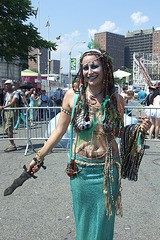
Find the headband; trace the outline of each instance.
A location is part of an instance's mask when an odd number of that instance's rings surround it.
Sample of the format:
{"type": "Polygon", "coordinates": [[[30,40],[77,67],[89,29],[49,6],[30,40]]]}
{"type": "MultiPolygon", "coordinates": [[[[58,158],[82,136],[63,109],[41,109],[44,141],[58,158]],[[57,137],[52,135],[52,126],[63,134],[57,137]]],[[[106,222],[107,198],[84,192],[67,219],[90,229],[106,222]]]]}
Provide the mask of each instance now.
{"type": "Polygon", "coordinates": [[[84,52],[83,55],[87,53],[94,52],[100,55],[102,54],[101,51],[95,48],[91,49],[89,49],[84,52]]]}
{"type": "Polygon", "coordinates": [[[96,54],[100,56],[96,58],[99,59],[99,58],[104,56],[107,57],[108,61],[110,61],[112,64],[113,60],[107,53],[108,52],[104,52],[102,53],[99,49],[95,48],[91,48],[87,50],[82,54],[81,59],[82,59],[85,54],[90,53],[96,54]]]}

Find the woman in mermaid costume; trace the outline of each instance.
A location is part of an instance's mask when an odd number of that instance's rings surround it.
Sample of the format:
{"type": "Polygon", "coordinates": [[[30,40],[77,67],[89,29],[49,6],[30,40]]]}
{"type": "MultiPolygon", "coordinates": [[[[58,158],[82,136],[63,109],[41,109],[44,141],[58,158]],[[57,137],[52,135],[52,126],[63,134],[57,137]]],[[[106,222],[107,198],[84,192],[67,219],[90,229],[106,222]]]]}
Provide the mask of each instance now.
{"type": "Polygon", "coordinates": [[[125,104],[123,99],[115,90],[111,59],[105,51],[98,49],[90,49],[82,54],[80,61],[80,69],[73,83],[73,88],[69,89],[65,95],[63,100],[62,109],[57,126],[44,146],[36,155],[36,156],[31,162],[28,169],[31,173],[37,172],[44,160],[44,158],[58,143],[66,131],[70,123],[71,125],[71,134],[69,160],[66,171],[70,179],[73,200],[73,204],[76,226],[76,240],[113,240],[115,214],[120,214],[122,217],[121,189],[121,177],[136,181],[138,174],[138,170],[143,154],[143,145],[145,132],[149,130],[151,123],[148,119],[144,118],[142,124],[123,126],[123,117],[125,104]],[[121,153],[120,155],[116,139],[121,137],[121,153]],[[75,132],[75,138],[73,142],[73,132],[75,132]]]}

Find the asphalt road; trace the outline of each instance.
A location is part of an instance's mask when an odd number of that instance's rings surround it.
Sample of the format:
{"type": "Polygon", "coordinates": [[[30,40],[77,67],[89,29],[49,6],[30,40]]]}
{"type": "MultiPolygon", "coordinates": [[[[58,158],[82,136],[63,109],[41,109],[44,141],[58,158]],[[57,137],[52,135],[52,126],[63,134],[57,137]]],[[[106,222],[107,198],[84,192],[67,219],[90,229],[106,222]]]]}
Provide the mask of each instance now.
{"type": "MultiPolygon", "coordinates": [[[[1,163],[0,173],[0,240],[75,240],[75,225],[72,207],[72,200],[69,179],[65,172],[66,165],[68,161],[67,155],[65,149],[54,149],[52,153],[47,156],[45,163],[48,169],[44,170],[42,169],[37,173],[38,179],[30,179],[24,183],[24,185],[16,189],[12,195],[4,197],[4,191],[12,182],[16,178],[22,173],[24,164],[28,165],[30,161],[36,154],[31,150],[24,157],[25,141],[16,141],[18,147],[18,151],[9,153],[3,151],[8,145],[8,141],[0,141],[0,165],[1,163]]],[[[147,142],[146,147],[145,154],[143,158],[139,173],[139,178],[137,182],[131,182],[127,180],[122,180],[122,185],[123,189],[122,193],[123,213],[123,217],[117,216],[115,224],[115,231],[114,240],[160,240],[160,182],[159,178],[160,164],[160,142],[147,142]]],[[[37,151],[43,144],[41,140],[32,143],[37,151]]]]}

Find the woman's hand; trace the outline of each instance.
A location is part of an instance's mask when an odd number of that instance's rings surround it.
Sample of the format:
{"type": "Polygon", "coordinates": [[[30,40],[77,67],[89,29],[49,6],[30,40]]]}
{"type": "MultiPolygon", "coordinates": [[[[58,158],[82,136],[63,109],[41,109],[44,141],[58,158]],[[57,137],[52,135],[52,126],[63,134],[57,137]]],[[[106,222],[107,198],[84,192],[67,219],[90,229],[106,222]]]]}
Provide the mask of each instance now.
{"type": "Polygon", "coordinates": [[[32,160],[29,165],[27,172],[30,172],[32,174],[37,173],[35,172],[39,171],[40,168],[37,166],[35,161],[33,160],[32,160]]]}
{"type": "Polygon", "coordinates": [[[142,133],[143,132],[147,132],[150,128],[152,124],[152,123],[148,118],[144,117],[142,117],[143,121],[141,125],[140,124],[141,128],[142,133]]]}

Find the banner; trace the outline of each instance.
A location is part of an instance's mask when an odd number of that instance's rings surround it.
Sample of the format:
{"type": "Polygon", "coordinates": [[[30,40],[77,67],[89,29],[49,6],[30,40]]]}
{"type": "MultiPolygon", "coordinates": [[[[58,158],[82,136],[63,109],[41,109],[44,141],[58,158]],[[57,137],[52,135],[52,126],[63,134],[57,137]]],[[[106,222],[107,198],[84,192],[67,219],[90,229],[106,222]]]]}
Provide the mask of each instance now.
{"type": "Polygon", "coordinates": [[[71,67],[70,65],[71,69],[72,70],[76,70],[76,58],[71,58],[71,67]]]}

